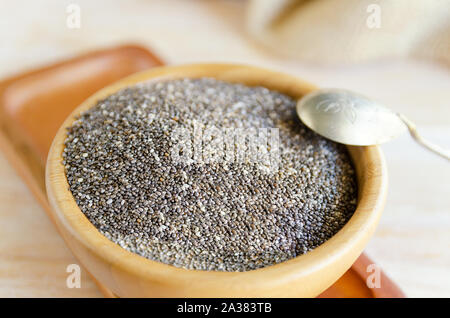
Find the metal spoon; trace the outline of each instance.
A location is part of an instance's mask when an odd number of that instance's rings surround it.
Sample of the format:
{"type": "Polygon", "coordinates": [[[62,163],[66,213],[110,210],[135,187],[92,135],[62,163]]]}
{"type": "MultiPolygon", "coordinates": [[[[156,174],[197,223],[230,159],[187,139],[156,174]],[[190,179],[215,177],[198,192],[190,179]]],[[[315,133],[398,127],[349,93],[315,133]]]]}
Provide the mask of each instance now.
{"type": "Polygon", "coordinates": [[[297,107],[297,113],[304,124],[317,133],[327,138],[340,143],[351,145],[370,145],[381,144],[387,142],[403,133],[408,129],[413,139],[424,147],[450,161],[450,152],[423,139],[418,133],[414,124],[403,115],[395,112],[384,106],[362,95],[343,89],[319,89],[302,97],[298,102],[297,107]]]}

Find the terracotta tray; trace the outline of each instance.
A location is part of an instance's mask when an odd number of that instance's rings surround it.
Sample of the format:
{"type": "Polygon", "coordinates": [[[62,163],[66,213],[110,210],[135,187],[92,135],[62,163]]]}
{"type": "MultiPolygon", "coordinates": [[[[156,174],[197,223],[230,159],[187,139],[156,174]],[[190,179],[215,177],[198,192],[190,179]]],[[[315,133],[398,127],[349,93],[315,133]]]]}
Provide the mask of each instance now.
{"type": "MultiPolygon", "coordinates": [[[[95,52],[16,76],[0,82],[0,146],[2,150],[32,191],[35,196],[47,212],[50,210],[47,200],[44,179],[44,173],[46,157],[53,138],[58,128],[74,108],[96,91],[109,84],[132,73],[163,64],[161,60],[146,49],[136,46],[124,46],[95,52]]],[[[375,289],[369,289],[366,284],[367,274],[366,267],[373,262],[363,254],[347,272],[331,287],[319,297],[405,297],[400,289],[382,272],[381,277],[381,288],[375,289]]],[[[112,293],[103,286],[97,282],[98,287],[106,297],[115,297],[112,293]]]]}

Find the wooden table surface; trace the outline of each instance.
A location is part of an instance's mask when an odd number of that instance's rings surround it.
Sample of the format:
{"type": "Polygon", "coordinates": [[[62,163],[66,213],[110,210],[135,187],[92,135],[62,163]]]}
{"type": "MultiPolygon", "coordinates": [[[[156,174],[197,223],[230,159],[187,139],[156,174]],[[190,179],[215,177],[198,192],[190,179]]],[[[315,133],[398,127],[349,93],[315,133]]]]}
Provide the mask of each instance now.
{"type": "MultiPolygon", "coordinates": [[[[352,89],[373,97],[406,114],[418,124],[423,135],[450,149],[450,69],[436,63],[405,59],[390,59],[362,65],[325,67],[287,60],[264,50],[244,34],[245,1],[116,1],[113,7],[110,1],[77,1],[81,9],[81,29],[66,28],[66,6],[69,2],[41,1],[37,2],[23,1],[1,2],[0,9],[0,78],[101,47],[133,42],[151,47],[170,63],[183,63],[215,61],[247,63],[288,72],[323,86],[338,86],[352,89]]],[[[383,147],[390,172],[390,187],[387,205],[379,227],[366,251],[409,296],[421,296],[450,297],[450,164],[420,148],[406,135],[383,147]]],[[[2,154],[0,152],[0,296],[45,297],[49,296],[90,297],[102,296],[84,272],[80,289],[66,288],[66,267],[76,261],[64,244],[41,208],[2,154]]]]}

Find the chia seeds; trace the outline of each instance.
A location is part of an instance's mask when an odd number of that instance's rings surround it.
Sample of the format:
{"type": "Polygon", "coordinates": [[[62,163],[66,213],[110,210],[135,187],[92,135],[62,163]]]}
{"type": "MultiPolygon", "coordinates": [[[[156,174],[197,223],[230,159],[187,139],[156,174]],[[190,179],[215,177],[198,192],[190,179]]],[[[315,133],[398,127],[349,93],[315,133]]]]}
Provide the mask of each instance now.
{"type": "Polygon", "coordinates": [[[68,130],[63,156],[67,179],[72,193],[81,210],[99,231],[109,239],[127,250],[153,260],[188,269],[228,271],[245,271],[267,266],[288,260],[316,248],[338,232],[346,223],[356,209],[357,188],[354,169],[345,147],[321,137],[304,126],[297,118],[295,111],[296,101],[285,95],[260,87],[252,87],[204,78],[172,80],[164,82],[139,84],[122,90],[98,102],[95,106],[81,114],[68,130]],[[175,162],[169,152],[174,143],[170,133],[180,127],[190,127],[194,121],[202,125],[212,125],[218,128],[277,128],[279,136],[279,161],[277,170],[271,173],[263,173],[253,162],[175,162]]]}

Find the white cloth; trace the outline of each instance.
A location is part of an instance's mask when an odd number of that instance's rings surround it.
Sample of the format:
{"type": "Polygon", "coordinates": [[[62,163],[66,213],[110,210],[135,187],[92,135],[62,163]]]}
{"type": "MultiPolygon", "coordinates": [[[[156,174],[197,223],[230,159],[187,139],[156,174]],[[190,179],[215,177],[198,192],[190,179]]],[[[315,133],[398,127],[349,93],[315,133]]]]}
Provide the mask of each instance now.
{"type": "Polygon", "coordinates": [[[389,57],[403,57],[407,56],[424,57],[442,61],[450,66],[450,0],[250,0],[248,5],[247,20],[248,31],[253,38],[276,51],[298,59],[320,63],[349,63],[389,57]]]}

